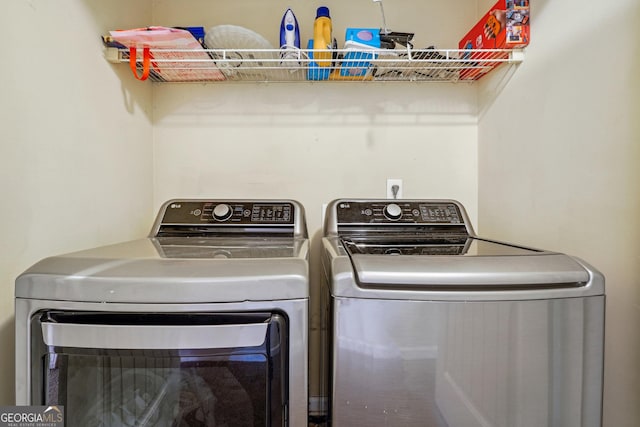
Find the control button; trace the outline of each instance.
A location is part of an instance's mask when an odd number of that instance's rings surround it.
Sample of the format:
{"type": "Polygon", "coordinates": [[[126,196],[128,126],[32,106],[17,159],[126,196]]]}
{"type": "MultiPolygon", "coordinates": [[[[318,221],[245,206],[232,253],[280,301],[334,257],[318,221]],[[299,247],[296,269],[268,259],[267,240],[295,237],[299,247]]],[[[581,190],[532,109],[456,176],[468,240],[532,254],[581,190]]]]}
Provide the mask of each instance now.
{"type": "Polygon", "coordinates": [[[216,220],[220,221],[224,221],[230,218],[232,214],[232,210],[230,206],[226,204],[219,204],[214,207],[213,212],[213,218],[216,220]]]}
{"type": "Polygon", "coordinates": [[[398,205],[394,203],[393,203],[386,205],[383,211],[383,212],[385,216],[386,217],[391,220],[397,220],[401,218],[402,216],[402,208],[398,205]]]}

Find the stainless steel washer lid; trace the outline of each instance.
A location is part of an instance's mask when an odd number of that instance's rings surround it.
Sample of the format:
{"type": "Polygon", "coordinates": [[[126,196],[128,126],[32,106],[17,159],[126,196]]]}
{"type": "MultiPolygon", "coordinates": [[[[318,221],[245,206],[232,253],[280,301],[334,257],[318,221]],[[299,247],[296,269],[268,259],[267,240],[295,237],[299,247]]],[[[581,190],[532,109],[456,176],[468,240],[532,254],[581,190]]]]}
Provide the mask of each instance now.
{"type": "MultiPolygon", "coordinates": [[[[270,257],[267,249],[258,257],[218,257],[214,254],[208,258],[168,258],[159,252],[156,239],[143,239],[47,258],[35,264],[16,279],[15,297],[22,298],[87,302],[163,303],[185,303],[261,301],[308,298],[308,239],[290,239],[292,246],[286,246],[292,255],[282,257],[283,246],[273,248],[274,257],[270,257]]],[[[223,245],[215,250],[225,251],[223,245]]]]}
{"type": "Polygon", "coordinates": [[[331,291],[334,297],[427,300],[510,300],[578,297],[604,294],[604,279],[601,273],[581,260],[563,254],[532,250],[530,255],[396,255],[348,254],[338,238],[324,238],[325,262],[331,272],[331,291]]]}
{"type": "Polygon", "coordinates": [[[534,288],[557,287],[582,287],[590,280],[587,271],[569,257],[564,255],[532,251],[527,255],[503,255],[481,256],[451,255],[381,255],[351,254],[351,259],[358,282],[363,286],[398,286],[422,288],[451,288],[489,290],[530,287],[534,288]]]}
{"type": "Polygon", "coordinates": [[[604,295],[604,277],[592,267],[580,260],[563,254],[527,248],[480,238],[476,236],[463,206],[458,201],[446,199],[405,200],[360,199],[338,199],[328,204],[324,234],[324,264],[331,277],[331,291],[335,297],[428,300],[451,300],[536,299],[604,295]]]}

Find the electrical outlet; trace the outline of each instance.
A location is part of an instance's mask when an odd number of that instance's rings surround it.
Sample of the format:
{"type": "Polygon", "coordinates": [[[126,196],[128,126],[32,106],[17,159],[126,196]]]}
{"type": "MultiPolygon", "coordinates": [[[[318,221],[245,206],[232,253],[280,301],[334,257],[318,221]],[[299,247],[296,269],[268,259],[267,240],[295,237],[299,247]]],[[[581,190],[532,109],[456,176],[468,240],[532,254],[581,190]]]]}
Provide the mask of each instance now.
{"type": "Polygon", "coordinates": [[[403,179],[397,179],[387,178],[386,194],[388,199],[401,199],[403,196],[403,179]]]}

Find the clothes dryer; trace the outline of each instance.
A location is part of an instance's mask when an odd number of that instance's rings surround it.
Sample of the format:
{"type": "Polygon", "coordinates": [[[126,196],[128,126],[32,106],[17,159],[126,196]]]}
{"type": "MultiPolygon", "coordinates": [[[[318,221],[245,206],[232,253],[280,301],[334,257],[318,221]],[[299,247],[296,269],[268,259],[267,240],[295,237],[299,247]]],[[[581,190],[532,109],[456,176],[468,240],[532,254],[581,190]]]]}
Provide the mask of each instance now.
{"type": "Polygon", "coordinates": [[[594,427],[601,426],[605,295],[603,276],[586,262],[564,254],[479,238],[474,232],[463,205],[453,200],[378,200],[340,199],[327,205],[322,262],[325,276],[324,307],[326,349],[325,368],[332,426],[509,427],[594,427]]]}
{"type": "Polygon", "coordinates": [[[292,200],[171,200],[162,206],[149,238],[48,258],[31,267],[16,279],[16,398],[19,405],[64,405],[67,426],[144,426],[177,425],[200,426],[226,425],[303,426],[307,425],[308,331],[308,242],[303,207],[292,200]]]}

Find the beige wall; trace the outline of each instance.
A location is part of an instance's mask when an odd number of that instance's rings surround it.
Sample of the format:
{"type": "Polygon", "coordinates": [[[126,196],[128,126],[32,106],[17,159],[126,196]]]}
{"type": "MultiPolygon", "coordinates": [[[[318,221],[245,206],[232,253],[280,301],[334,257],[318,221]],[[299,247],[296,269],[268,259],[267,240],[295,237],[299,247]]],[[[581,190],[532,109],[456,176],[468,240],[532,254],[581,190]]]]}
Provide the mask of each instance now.
{"type": "MultiPolygon", "coordinates": [[[[19,43],[4,43],[0,80],[4,82],[0,104],[2,193],[0,267],[0,356],[0,405],[13,404],[13,280],[23,269],[44,256],[145,235],[158,204],[171,197],[209,196],[232,197],[289,197],[301,200],[307,208],[311,234],[319,234],[321,204],[339,196],[383,197],[386,177],[403,178],[406,197],[454,197],[466,204],[481,234],[569,252],[591,261],[607,275],[608,295],[605,420],[606,427],[640,425],[640,381],[638,377],[640,309],[639,273],[640,195],[638,102],[640,65],[639,8],[636,1],[588,3],[575,0],[533,1],[533,43],[522,66],[510,77],[500,72],[480,85],[400,84],[295,84],[153,85],[134,82],[126,67],[111,66],[103,60],[98,35],[110,29],[149,25],[234,24],[250,27],[276,43],[280,15],[291,5],[301,21],[311,22],[316,5],[301,1],[244,1],[241,16],[233,2],[196,0],[172,1],[35,0],[3,4],[0,23],[2,35],[19,35],[19,43]]],[[[475,19],[480,8],[470,1],[458,2],[451,14],[451,0],[385,2],[388,26],[395,31],[416,31],[416,46],[456,47],[457,39],[475,19]]],[[[329,2],[338,38],[348,26],[380,26],[379,6],[363,0],[359,2],[329,2]]],[[[303,39],[310,37],[309,25],[303,28],[303,39]]]]}
{"type": "Polygon", "coordinates": [[[0,113],[0,236],[0,405],[12,405],[14,401],[14,280],[18,274],[42,257],[140,236],[150,228],[152,212],[152,157],[150,110],[150,87],[131,84],[128,74],[109,66],[102,57],[100,33],[114,25],[137,25],[128,17],[135,15],[143,21],[150,11],[143,2],[109,1],[111,9],[105,10],[99,1],[58,0],[4,1],[0,11],[0,31],[2,38],[0,113]]]}
{"type": "Polygon", "coordinates": [[[469,85],[446,86],[410,84],[354,85],[338,84],[301,84],[230,84],[223,86],[206,86],[164,85],[155,91],[154,160],[155,179],[154,198],[156,205],[172,197],[198,196],[221,197],[285,197],[299,199],[306,208],[310,233],[319,230],[322,204],[339,197],[386,197],[386,178],[403,178],[405,197],[454,197],[467,204],[471,215],[476,218],[476,152],[477,130],[474,93],[469,85]]]}
{"type": "MultiPolygon", "coordinates": [[[[483,99],[479,128],[479,226],[481,233],[505,240],[516,240],[531,245],[568,252],[588,260],[605,274],[607,286],[604,425],[608,427],[632,427],[640,425],[640,274],[640,102],[640,31],[637,23],[640,16],[640,4],[635,0],[622,0],[617,2],[549,1],[532,1],[533,43],[528,47],[525,61],[497,98],[483,99]]],[[[496,82],[486,81],[482,91],[496,82]]]]}

